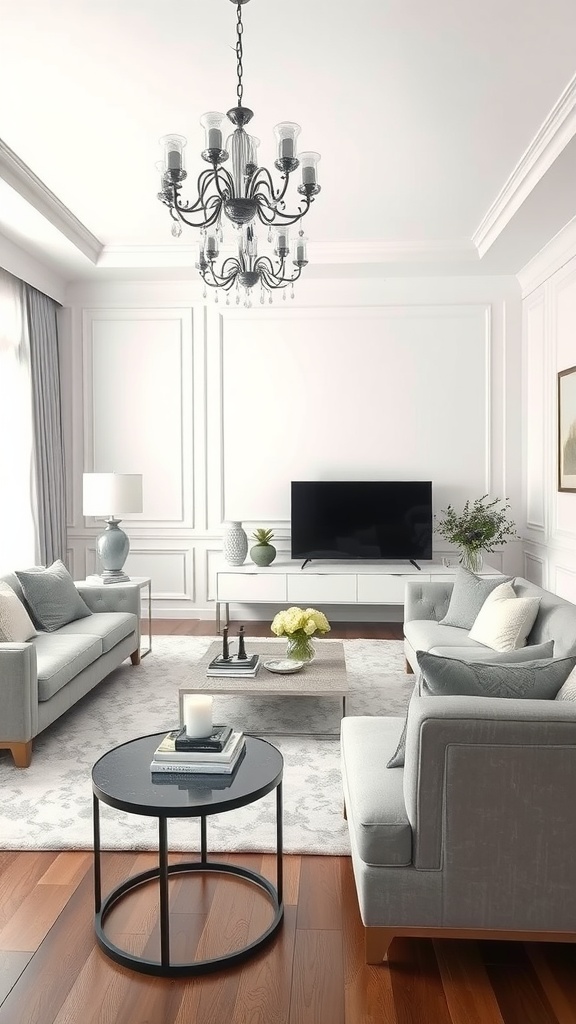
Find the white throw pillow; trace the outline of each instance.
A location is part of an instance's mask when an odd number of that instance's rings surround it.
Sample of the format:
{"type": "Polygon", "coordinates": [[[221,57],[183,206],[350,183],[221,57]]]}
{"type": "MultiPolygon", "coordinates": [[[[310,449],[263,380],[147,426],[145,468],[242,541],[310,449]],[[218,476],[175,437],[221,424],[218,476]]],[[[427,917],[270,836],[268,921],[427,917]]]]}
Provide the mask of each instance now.
{"type": "Polygon", "coordinates": [[[24,606],[13,589],[6,583],[0,580],[0,642],[25,642],[37,635],[35,627],[24,606]]]}
{"type": "Polygon", "coordinates": [[[511,583],[502,583],[489,595],[481,608],[469,634],[470,638],[496,651],[511,651],[524,647],[538,613],[540,601],[539,597],[521,598],[516,595],[511,583]]]}

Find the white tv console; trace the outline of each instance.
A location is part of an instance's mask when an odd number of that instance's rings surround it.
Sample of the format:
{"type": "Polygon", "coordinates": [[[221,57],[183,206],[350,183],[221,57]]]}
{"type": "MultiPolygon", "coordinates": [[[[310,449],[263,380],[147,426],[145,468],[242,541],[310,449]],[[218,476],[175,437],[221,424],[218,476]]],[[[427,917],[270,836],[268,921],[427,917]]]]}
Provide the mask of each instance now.
{"type": "MultiPolygon", "coordinates": [[[[263,569],[250,562],[237,567],[222,563],[216,570],[216,630],[221,631],[221,605],[225,604],[225,623],[229,622],[229,606],[232,602],[314,606],[336,604],[351,605],[403,605],[405,584],[410,581],[454,581],[457,564],[448,566],[431,562],[422,562],[420,571],[407,561],[396,562],[364,563],[354,561],[330,562],[312,561],[302,568],[302,561],[278,561],[263,569]]],[[[479,574],[490,577],[502,575],[499,571],[485,564],[479,574]]]]}

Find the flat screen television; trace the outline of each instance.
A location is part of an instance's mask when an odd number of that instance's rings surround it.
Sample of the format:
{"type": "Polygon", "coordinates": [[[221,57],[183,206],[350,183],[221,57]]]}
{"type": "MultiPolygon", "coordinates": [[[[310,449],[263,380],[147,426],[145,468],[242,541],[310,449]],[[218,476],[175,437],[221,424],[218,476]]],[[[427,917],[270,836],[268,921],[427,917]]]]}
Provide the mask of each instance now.
{"type": "Polygon", "coordinates": [[[344,559],[356,560],[431,559],[433,526],[432,503],[432,483],[427,481],[293,481],[291,485],[291,554],[293,558],[344,559]]]}

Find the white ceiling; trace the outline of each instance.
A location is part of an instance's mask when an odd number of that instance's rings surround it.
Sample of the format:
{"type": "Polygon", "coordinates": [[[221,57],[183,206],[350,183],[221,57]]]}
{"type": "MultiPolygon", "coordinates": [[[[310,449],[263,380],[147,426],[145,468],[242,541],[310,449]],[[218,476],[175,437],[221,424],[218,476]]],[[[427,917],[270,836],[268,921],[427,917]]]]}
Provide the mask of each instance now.
{"type": "MultiPolygon", "coordinates": [[[[283,0],[254,0],[244,6],[244,101],[256,112],[250,130],[261,138],[260,159],[271,166],[274,154],[272,128],[281,119],[301,123],[301,148],[319,150],[322,191],[306,219],[311,259],[319,263],[401,264],[461,265],[474,272],[514,272],[576,212],[576,146],[569,145],[576,132],[576,5],[573,0],[395,0],[283,0]]],[[[226,110],[235,104],[235,5],[225,0],[0,0],[0,137],[25,167],[0,159],[0,176],[11,185],[0,188],[0,232],[36,254],[48,253],[69,279],[97,275],[101,267],[192,266],[196,233],[186,228],[180,240],[171,239],[168,211],[157,201],[159,136],[174,131],[188,136],[189,195],[202,164],[200,114],[209,109],[226,110]],[[21,195],[32,208],[28,217],[21,208],[21,195]],[[80,253],[78,238],[90,241],[80,253]]]]}

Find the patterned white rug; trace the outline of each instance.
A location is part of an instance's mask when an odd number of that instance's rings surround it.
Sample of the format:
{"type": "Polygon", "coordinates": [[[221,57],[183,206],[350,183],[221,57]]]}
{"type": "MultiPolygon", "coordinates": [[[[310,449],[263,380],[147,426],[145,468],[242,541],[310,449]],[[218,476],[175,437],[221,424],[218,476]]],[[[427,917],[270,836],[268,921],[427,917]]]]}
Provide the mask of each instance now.
{"type": "MultiPolygon", "coordinates": [[[[174,728],[178,723],[178,688],[186,685],[188,665],[202,656],[215,637],[154,637],[152,653],[136,668],[126,662],[57,722],[34,740],[32,764],[27,770],[14,768],[9,753],[0,751],[0,848],[12,850],[92,849],[92,808],[91,767],[110,748],[137,736],[174,728]]],[[[297,736],[270,737],[284,755],[284,852],[341,855],[349,853],[348,828],[342,816],[339,740],[297,736]]],[[[401,641],[345,640],[344,647],[351,691],[347,704],[348,715],[403,714],[413,688],[413,677],[405,675],[401,641]]],[[[267,738],[266,730],[291,732],[300,721],[304,730],[331,732],[339,728],[340,699],[257,699],[241,697],[218,697],[214,703],[214,720],[228,722],[267,738]]],[[[269,852],[275,851],[275,798],[273,792],[254,805],[208,818],[208,849],[220,852],[240,851],[269,852]]],[[[109,850],[157,850],[157,819],[123,814],[101,803],[102,847],[109,850]]],[[[168,826],[170,850],[177,851],[199,850],[199,821],[171,819],[168,826]]],[[[280,653],[286,641],[278,640],[280,653]]]]}

